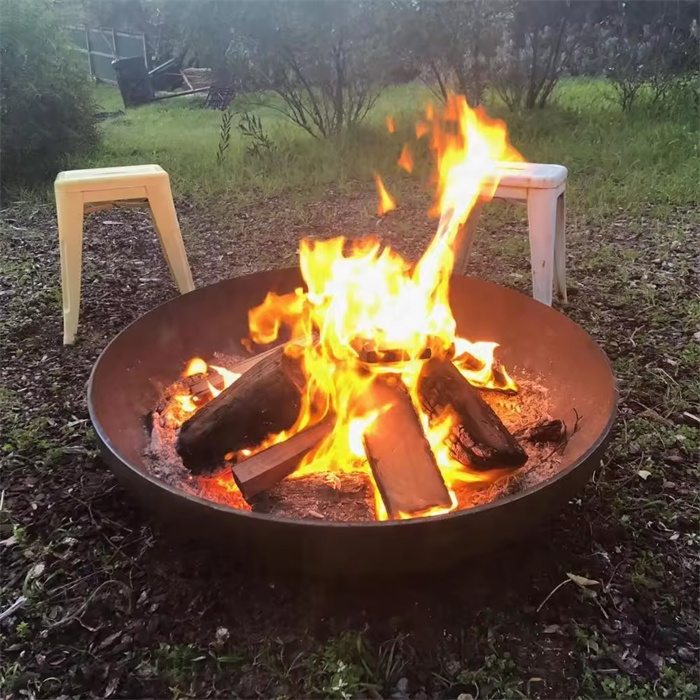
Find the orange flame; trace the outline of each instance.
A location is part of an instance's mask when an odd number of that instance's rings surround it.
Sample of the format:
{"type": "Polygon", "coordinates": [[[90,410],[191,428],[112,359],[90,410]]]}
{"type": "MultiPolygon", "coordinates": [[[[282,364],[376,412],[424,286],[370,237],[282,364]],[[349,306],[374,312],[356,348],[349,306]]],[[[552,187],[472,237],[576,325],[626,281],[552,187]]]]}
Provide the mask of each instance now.
{"type": "MultiPolygon", "coordinates": [[[[348,241],[342,237],[322,241],[302,240],[300,247],[300,266],[308,291],[297,290],[285,295],[268,294],[263,303],[249,312],[250,336],[255,342],[268,343],[276,339],[283,326],[291,330],[293,337],[319,337],[318,341],[290,350],[299,356],[306,381],[298,422],[288,431],[269,437],[265,444],[273,444],[328,416],[334,416],[334,431],[308,455],[291,478],[322,472],[335,475],[363,469],[373,481],[367,465],[362,438],[384,408],[368,412],[362,399],[377,376],[391,372],[400,377],[410,394],[447,485],[493,478],[471,471],[454,459],[444,441],[457,422],[449,410],[438,417],[425,415],[417,395],[417,383],[422,365],[420,355],[427,346],[435,357],[454,352],[455,366],[475,386],[516,389],[515,383],[494,360],[495,342],[472,342],[456,336],[456,326],[449,302],[449,284],[460,229],[478,198],[492,196],[498,184],[498,163],[522,158],[509,144],[504,123],[489,119],[481,109],[471,110],[463,96],[451,96],[440,112],[431,106],[425,111],[431,134],[430,145],[436,161],[434,180],[436,195],[432,212],[441,216],[437,232],[418,264],[411,265],[397,253],[373,238],[348,241]],[[365,348],[401,350],[404,359],[392,364],[368,363],[363,352],[365,348]]],[[[374,174],[380,199],[379,215],[396,207],[378,175],[374,174]]],[[[376,518],[385,520],[387,515],[375,484],[376,518]]],[[[444,508],[400,517],[435,515],[445,512],[444,508]]],[[[452,492],[452,508],[458,504],[452,492]]]]}
{"type": "Polygon", "coordinates": [[[395,209],[396,205],[395,201],[387,191],[382,180],[378,174],[374,172],[374,178],[376,185],[379,198],[378,209],[378,214],[380,217],[395,209]]]}
{"type": "Polygon", "coordinates": [[[397,162],[398,165],[407,172],[411,173],[413,169],[413,159],[409,148],[406,143],[403,147],[401,154],[397,162]]]}
{"type": "Polygon", "coordinates": [[[396,129],[394,118],[391,116],[387,116],[386,119],[386,124],[388,132],[392,134],[395,133],[396,129]]]}

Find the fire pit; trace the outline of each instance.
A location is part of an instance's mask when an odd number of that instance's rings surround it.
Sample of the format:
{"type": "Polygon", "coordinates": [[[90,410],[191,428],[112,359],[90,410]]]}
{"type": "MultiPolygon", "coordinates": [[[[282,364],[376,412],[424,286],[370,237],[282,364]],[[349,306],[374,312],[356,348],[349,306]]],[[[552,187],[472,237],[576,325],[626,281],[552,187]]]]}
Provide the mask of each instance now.
{"type": "MultiPolygon", "coordinates": [[[[115,338],[97,362],[89,387],[90,413],[106,459],[149,505],[189,535],[226,540],[228,550],[277,566],[330,573],[400,571],[447,565],[524,533],[582,485],[595,466],[613,422],[616,400],[614,382],[605,355],[579,327],[555,311],[517,293],[478,280],[450,276],[464,221],[502,159],[518,157],[507,143],[504,126],[469,108],[464,99],[452,98],[439,116],[430,108],[425,117],[432,125],[431,147],[437,155],[438,231],[420,260],[411,264],[375,239],[301,241],[300,270],[280,270],[232,280],[183,296],[145,315],[115,338]]],[[[381,211],[387,211],[389,194],[377,175],[381,211]]]]}
{"type": "Polygon", "coordinates": [[[500,343],[501,359],[515,377],[535,377],[548,389],[551,413],[573,426],[578,412],[580,424],[563,449],[561,467],[555,476],[537,486],[482,506],[425,518],[379,522],[343,523],[292,519],[239,510],[188,493],[152,475],[143,456],[150,439],[146,418],[160,399],[163,390],[177,377],[190,357],[210,355],[213,348],[236,357],[247,353],[239,341],[247,335],[249,309],[259,305],[270,290],[287,293],[302,283],[297,269],[284,269],[228,280],[174,299],[144,315],[119,334],[102,353],[92,373],[88,393],[90,413],[104,459],[121,481],[139,497],[145,508],[187,536],[223,543],[233,556],[278,567],[327,573],[424,570],[452,565],[475,554],[527,535],[542,519],[559,509],[583,486],[598,465],[613,422],[617,397],[613,377],[604,353],[581,328],[561,314],[517,292],[472,278],[454,277],[451,284],[451,303],[458,331],[500,343]]]}

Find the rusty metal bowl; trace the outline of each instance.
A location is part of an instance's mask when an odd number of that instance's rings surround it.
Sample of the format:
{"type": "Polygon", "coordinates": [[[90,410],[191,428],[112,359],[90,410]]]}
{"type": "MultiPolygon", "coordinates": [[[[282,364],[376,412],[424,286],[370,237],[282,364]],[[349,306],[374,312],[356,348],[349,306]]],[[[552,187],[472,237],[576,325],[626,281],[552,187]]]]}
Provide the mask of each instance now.
{"type": "Polygon", "coordinates": [[[153,409],[163,388],[173,382],[191,356],[211,357],[214,352],[236,355],[245,353],[239,341],[247,335],[247,310],[260,303],[268,291],[286,292],[302,284],[298,269],[282,269],[226,280],[176,298],[148,312],[123,330],[104,350],[93,368],[88,387],[89,410],[103,457],[121,482],[139,498],[145,508],[179,533],[224,545],[231,556],[284,570],[328,574],[424,571],[452,566],[469,557],[526,536],[541,521],[563,507],[585,483],[599,463],[614,421],[617,401],[615,382],[606,355],[584,330],[562,314],[522,294],[478,279],[456,276],[452,280],[451,301],[459,333],[472,340],[487,339],[500,343],[500,356],[514,377],[532,377],[548,388],[552,414],[571,424],[580,415],[579,429],[564,447],[562,469],[553,477],[529,489],[488,504],[435,517],[401,521],[352,523],[297,520],[237,510],[184,492],[157,479],[144,467],[143,452],[149,441],[145,416],[153,409]]]}

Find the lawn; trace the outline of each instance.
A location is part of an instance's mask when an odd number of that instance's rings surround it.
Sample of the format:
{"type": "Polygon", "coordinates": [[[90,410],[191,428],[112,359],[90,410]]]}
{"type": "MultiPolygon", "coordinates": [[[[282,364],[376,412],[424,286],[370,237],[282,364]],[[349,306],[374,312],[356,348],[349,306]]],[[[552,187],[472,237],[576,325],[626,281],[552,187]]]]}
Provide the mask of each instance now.
{"type": "MultiPolygon", "coordinates": [[[[22,596],[20,609],[1,620],[0,688],[9,696],[187,697],[602,698],[695,698],[698,694],[698,463],[700,456],[700,213],[697,208],[698,126],[696,114],[669,115],[644,109],[622,116],[601,81],[562,83],[551,107],[531,114],[507,115],[495,100],[489,110],[508,118],[513,143],[531,160],[563,163],[569,168],[568,267],[570,300],[562,310],[601,343],[613,365],[620,391],[620,410],[613,440],[591,484],[527,542],[473,561],[456,572],[403,579],[330,581],[272,576],[239,568],[220,553],[184,547],[169,540],[134,504],[98,457],[85,403],[85,383],[98,353],[127,323],[176,294],[146,214],[134,209],[91,214],[86,224],[81,321],[76,346],[63,348],[58,250],[53,207],[43,192],[31,193],[2,211],[0,246],[0,445],[2,462],[0,508],[0,614],[22,596]],[[582,588],[566,575],[584,576],[597,584],[582,588]]],[[[227,159],[217,166],[220,116],[182,98],[131,111],[103,122],[104,144],[89,165],[158,162],[171,173],[185,243],[197,286],[249,272],[293,264],[300,237],[375,233],[413,258],[421,252],[436,224],[424,216],[431,196],[423,184],[429,165],[419,150],[416,176],[400,172],[393,163],[429,92],[407,85],[384,94],[360,132],[337,142],[320,142],[292,128],[273,112],[257,110],[275,148],[256,156],[235,125],[227,159]],[[384,176],[400,207],[382,220],[375,215],[374,169],[384,176]],[[388,135],[383,120],[394,114],[399,134],[388,135]]],[[[523,212],[516,207],[488,205],[473,253],[471,273],[529,293],[528,246],[523,212]]],[[[121,109],[115,91],[101,87],[96,96],[107,113],[121,109]]]]}

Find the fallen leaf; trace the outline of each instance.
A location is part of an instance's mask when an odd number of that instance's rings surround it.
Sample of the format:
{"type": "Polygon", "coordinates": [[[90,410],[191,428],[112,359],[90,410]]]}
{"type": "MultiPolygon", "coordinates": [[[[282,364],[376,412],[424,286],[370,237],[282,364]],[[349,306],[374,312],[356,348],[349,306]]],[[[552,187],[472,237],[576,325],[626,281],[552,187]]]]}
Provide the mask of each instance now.
{"type": "Polygon", "coordinates": [[[579,586],[585,588],[600,585],[600,581],[590,579],[571,573],[566,572],[567,577],[579,586]]]}
{"type": "Polygon", "coordinates": [[[646,481],[647,479],[651,474],[651,472],[647,470],[639,470],[637,473],[642,479],[646,481]]]}
{"type": "Polygon", "coordinates": [[[41,562],[34,565],[29,571],[26,578],[29,580],[35,579],[41,575],[45,569],[45,564],[41,562]]]}

